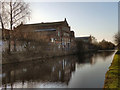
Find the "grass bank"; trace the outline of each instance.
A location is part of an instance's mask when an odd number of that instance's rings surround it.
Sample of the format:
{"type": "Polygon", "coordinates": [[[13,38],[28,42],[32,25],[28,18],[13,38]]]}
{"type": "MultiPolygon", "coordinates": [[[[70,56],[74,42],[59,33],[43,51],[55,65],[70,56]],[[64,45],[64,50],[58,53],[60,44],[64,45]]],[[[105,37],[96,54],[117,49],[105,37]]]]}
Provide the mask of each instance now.
{"type": "Polygon", "coordinates": [[[104,88],[119,88],[119,90],[120,90],[120,51],[118,51],[115,55],[111,64],[111,66],[110,66],[108,71],[107,72],[105,76],[104,88]]]}

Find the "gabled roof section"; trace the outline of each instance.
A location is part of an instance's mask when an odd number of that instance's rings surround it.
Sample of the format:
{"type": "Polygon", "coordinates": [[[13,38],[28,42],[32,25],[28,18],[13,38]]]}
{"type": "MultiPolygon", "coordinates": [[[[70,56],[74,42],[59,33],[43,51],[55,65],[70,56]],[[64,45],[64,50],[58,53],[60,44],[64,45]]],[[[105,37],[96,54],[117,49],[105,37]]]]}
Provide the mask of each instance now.
{"type": "Polygon", "coordinates": [[[65,17],[64,23],[68,26],[69,26],[67,21],[65,17]]]}

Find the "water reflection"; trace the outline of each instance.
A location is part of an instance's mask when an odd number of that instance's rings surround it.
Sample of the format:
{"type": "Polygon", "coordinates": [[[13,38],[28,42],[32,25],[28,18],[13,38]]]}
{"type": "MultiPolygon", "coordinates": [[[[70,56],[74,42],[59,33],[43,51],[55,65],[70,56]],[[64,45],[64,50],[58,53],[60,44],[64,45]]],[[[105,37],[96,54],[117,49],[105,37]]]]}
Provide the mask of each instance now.
{"type": "MultiPolygon", "coordinates": [[[[35,87],[33,88],[53,87],[74,87],[73,83],[72,85],[71,83],[75,76],[73,74],[77,73],[77,70],[75,69],[82,69],[78,67],[83,67],[87,64],[94,65],[102,58],[102,61],[107,60],[106,58],[108,57],[112,57],[112,56],[114,52],[110,51],[108,52],[104,52],[92,53],[76,56],[77,55],[72,56],[58,57],[49,59],[39,60],[28,62],[19,63],[11,64],[7,64],[2,66],[2,87],[6,88],[7,87],[14,88],[12,87],[25,88],[30,88],[35,87]]],[[[82,74],[81,72],[78,76],[82,74]]],[[[81,81],[80,81],[81,83],[83,82],[81,81]]]]}
{"type": "Polygon", "coordinates": [[[95,53],[90,53],[78,55],[77,57],[78,59],[77,58],[77,63],[81,63],[79,64],[84,63],[96,64],[95,63],[96,61],[100,59],[95,59],[98,58],[102,58],[102,60],[106,60],[107,57],[113,55],[113,53],[116,51],[99,51],[95,53]],[[94,62],[94,60],[95,60],[95,61],[94,62]]]}

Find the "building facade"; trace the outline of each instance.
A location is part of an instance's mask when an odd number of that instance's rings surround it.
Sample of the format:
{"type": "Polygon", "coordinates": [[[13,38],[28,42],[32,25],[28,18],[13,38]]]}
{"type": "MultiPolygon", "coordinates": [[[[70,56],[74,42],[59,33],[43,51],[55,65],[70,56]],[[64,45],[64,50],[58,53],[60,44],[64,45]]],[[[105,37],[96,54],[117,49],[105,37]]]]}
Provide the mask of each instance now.
{"type": "Polygon", "coordinates": [[[66,19],[63,21],[58,22],[54,22],[44,23],[45,22],[34,24],[24,24],[20,23],[22,24],[20,25],[16,28],[15,29],[15,34],[17,38],[21,39],[24,38],[22,39],[27,39],[35,41],[40,41],[42,40],[48,42],[50,44],[54,44],[58,46],[58,48],[68,48],[72,47],[73,43],[71,42],[73,42],[75,37],[74,36],[74,31],[71,31],[66,19]]]}

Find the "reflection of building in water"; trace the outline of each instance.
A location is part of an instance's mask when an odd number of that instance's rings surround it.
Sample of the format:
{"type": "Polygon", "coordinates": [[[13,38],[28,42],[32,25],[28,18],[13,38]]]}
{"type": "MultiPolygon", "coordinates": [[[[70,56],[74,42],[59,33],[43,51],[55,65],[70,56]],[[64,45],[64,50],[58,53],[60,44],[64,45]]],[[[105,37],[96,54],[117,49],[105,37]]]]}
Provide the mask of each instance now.
{"type": "Polygon", "coordinates": [[[12,84],[14,87],[14,83],[18,82],[22,82],[24,85],[24,82],[28,81],[33,82],[60,82],[68,84],[71,77],[72,72],[75,71],[75,58],[73,57],[74,58],[68,57],[65,58],[63,57],[59,58],[56,58],[52,60],[52,59],[47,60],[44,62],[37,61],[29,63],[25,62],[27,63],[16,64],[12,64],[8,66],[7,64],[7,66],[3,66],[3,70],[2,75],[3,75],[2,79],[3,83],[2,83],[5,88],[5,85],[12,84]]]}
{"type": "Polygon", "coordinates": [[[93,55],[93,53],[89,53],[85,54],[82,54],[78,56],[78,63],[84,63],[82,64],[87,63],[91,63],[93,55]]]}
{"type": "Polygon", "coordinates": [[[92,57],[90,61],[91,61],[90,64],[93,65],[96,63],[96,59],[92,57]]]}
{"type": "Polygon", "coordinates": [[[59,57],[51,59],[44,60],[40,61],[34,61],[23,63],[16,64],[12,64],[2,65],[2,81],[3,87],[7,87],[5,86],[10,85],[13,87],[14,87],[16,83],[22,83],[23,85],[28,82],[30,83],[30,82],[35,84],[35,82],[38,83],[46,82],[55,83],[55,82],[59,83],[59,82],[63,84],[64,82],[67,86],[69,82],[70,81],[72,72],[73,72],[77,69],[75,68],[84,68],[84,65],[93,65],[100,61],[97,60],[104,60],[105,57],[111,56],[114,52],[102,52],[100,53],[94,53],[82,55],[78,57],[75,56],[59,57]],[[103,53],[104,55],[104,57],[103,58],[103,53]],[[107,54],[104,53],[109,53],[107,54]]]}

